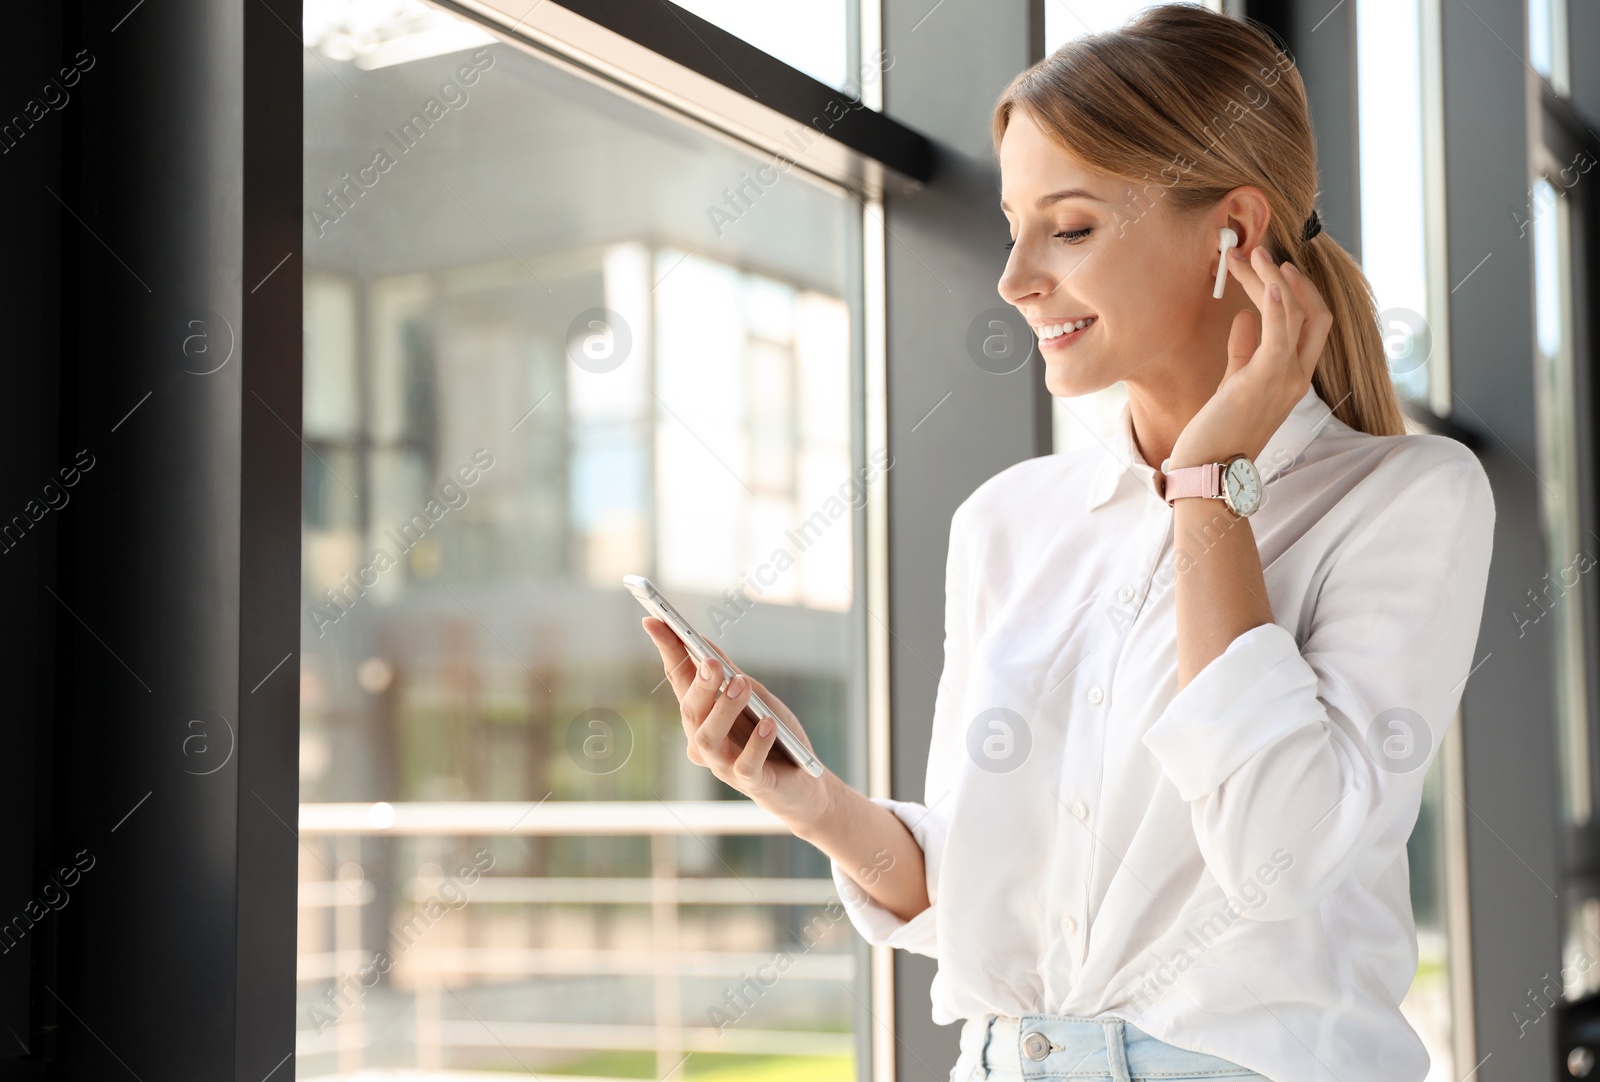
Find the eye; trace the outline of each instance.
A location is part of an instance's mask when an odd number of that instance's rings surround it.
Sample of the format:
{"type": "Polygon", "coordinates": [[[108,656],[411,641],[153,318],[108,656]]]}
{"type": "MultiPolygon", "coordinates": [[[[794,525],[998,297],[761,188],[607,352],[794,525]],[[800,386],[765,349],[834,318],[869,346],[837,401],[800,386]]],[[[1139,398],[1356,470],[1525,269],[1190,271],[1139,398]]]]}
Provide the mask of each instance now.
{"type": "MultiPolygon", "coordinates": [[[[1064,231],[1053,234],[1053,236],[1072,243],[1078,243],[1089,236],[1093,231],[1090,227],[1081,229],[1064,231]]],[[[1014,248],[1015,240],[1004,244],[1006,251],[1014,248]]]]}

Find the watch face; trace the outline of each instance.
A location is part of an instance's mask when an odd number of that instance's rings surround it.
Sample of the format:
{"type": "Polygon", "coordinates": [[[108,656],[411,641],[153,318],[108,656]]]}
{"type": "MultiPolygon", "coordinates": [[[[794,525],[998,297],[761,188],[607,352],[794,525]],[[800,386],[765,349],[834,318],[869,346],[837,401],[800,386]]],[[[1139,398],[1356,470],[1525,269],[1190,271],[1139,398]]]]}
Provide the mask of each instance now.
{"type": "Polygon", "coordinates": [[[1231,508],[1240,515],[1247,516],[1254,513],[1260,505],[1263,493],[1259,474],[1251,460],[1246,457],[1240,457],[1231,462],[1224,474],[1223,485],[1226,499],[1231,508]]]}

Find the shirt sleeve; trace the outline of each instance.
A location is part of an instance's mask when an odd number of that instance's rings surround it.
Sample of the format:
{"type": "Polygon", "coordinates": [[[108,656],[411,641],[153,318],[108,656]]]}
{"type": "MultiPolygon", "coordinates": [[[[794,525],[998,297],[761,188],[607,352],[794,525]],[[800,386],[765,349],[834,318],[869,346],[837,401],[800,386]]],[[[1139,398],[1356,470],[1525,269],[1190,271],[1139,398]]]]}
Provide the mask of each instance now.
{"type": "Polygon", "coordinates": [[[926,886],[931,905],[907,921],[902,920],[870,897],[863,888],[845,873],[837,860],[830,860],[834,884],[852,923],[869,944],[896,947],[937,959],[936,913],[938,876],[947,825],[943,817],[933,813],[922,802],[900,801],[884,798],[871,798],[874,803],[891,811],[905,824],[924,853],[926,886]]]}
{"type": "Polygon", "coordinates": [[[967,679],[971,612],[968,569],[968,544],[965,500],[952,516],[946,564],[944,662],[937,689],[923,802],[873,797],[873,802],[893,812],[908,828],[923,852],[929,907],[905,922],[876,902],[845,872],[836,859],[830,861],[834,883],[852,923],[869,944],[896,947],[937,959],[936,928],[939,878],[949,821],[947,798],[954,784],[961,734],[960,717],[967,679]]]}
{"type": "Polygon", "coordinates": [[[1287,919],[1309,911],[1341,884],[1376,844],[1401,850],[1418,814],[1426,774],[1453,718],[1472,667],[1487,585],[1495,510],[1488,478],[1475,457],[1465,452],[1422,470],[1356,532],[1335,557],[1315,600],[1305,643],[1281,624],[1269,623],[1244,631],[1175,695],[1142,739],[1187,802],[1202,856],[1222,887],[1231,892],[1252,880],[1264,886],[1241,894],[1259,901],[1243,914],[1257,920],[1287,919]]]}

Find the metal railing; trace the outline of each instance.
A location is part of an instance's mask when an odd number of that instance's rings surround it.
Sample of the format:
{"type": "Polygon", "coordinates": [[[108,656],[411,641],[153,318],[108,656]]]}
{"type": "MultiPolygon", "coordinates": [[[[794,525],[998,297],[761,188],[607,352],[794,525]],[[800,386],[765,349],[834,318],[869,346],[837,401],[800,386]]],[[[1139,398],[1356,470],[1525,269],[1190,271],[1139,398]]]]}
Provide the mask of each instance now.
{"type": "MultiPolygon", "coordinates": [[[[373,975],[380,953],[363,947],[365,912],[378,893],[359,868],[361,838],[488,839],[511,836],[579,837],[638,836],[650,838],[651,874],[647,877],[541,877],[481,875],[449,900],[452,911],[472,905],[649,905],[648,945],[642,947],[462,946],[432,941],[412,954],[408,948],[420,939],[390,934],[412,989],[417,1069],[440,1070],[450,1049],[617,1051],[654,1051],[657,1077],[664,1077],[693,1052],[840,1057],[855,1053],[850,1033],[685,1024],[682,1014],[685,977],[741,977],[773,961],[772,950],[685,949],[680,942],[680,905],[819,906],[838,900],[830,878],[682,877],[677,842],[686,835],[709,841],[724,836],[790,833],[783,822],[748,801],[618,802],[305,804],[300,807],[300,840],[330,878],[299,883],[302,925],[312,913],[332,918],[331,950],[301,950],[297,978],[302,985],[334,981],[334,994],[310,1029],[303,1014],[298,1020],[298,1057],[334,1054],[339,1077],[368,1070],[370,1036],[360,1003],[352,1003],[352,974],[373,975]],[[472,1020],[447,1019],[445,997],[463,984],[514,978],[651,975],[653,1024],[643,1025],[479,1018],[461,1001],[472,1020]]],[[[789,958],[784,974],[802,980],[849,982],[856,977],[855,957],[849,952],[807,950],[789,958]]],[[[408,896],[422,905],[422,932],[432,925],[426,902],[438,902],[445,878],[413,873],[408,896]]]]}

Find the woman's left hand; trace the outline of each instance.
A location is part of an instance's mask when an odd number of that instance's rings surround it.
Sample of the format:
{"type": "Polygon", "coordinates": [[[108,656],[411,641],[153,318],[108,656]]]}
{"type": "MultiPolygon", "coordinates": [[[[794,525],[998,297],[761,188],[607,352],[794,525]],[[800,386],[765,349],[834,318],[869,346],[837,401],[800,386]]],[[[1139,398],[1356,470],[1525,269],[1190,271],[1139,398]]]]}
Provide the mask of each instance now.
{"type": "Polygon", "coordinates": [[[1307,390],[1334,319],[1312,281],[1291,264],[1274,265],[1265,246],[1257,245],[1247,257],[1234,247],[1227,256],[1232,275],[1239,280],[1261,313],[1262,328],[1258,345],[1257,314],[1244,308],[1234,318],[1228,348],[1228,367],[1216,391],[1182,431],[1171,453],[1171,468],[1223,461],[1239,452],[1256,458],[1307,390]],[[1275,287],[1280,297],[1270,296],[1275,287]]]}

